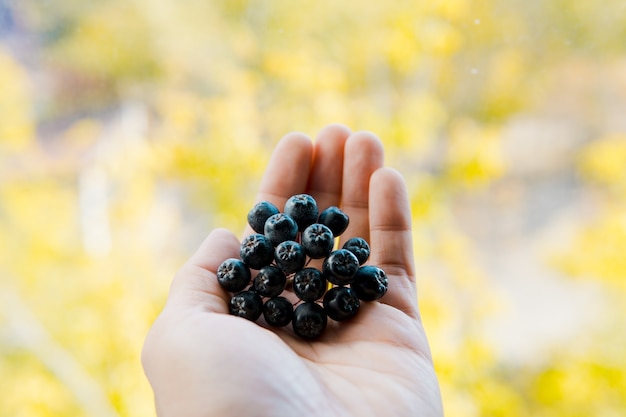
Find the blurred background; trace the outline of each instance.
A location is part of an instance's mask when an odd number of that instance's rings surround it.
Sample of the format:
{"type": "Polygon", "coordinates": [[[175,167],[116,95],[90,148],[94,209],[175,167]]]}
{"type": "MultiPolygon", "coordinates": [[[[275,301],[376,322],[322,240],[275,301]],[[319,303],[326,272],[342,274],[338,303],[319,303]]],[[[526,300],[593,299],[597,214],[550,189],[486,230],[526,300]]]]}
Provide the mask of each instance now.
{"type": "Polygon", "coordinates": [[[272,146],[287,132],[297,130],[314,136],[323,125],[335,122],[379,134],[386,146],[386,163],[406,175],[412,204],[420,305],[430,339],[448,416],[623,416],[626,409],[626,114],[626,2],[619,0],[564,0],[316,1],[268,1],[30,0],[0,0],[0,390],[0,416],[84,416],[103,417],[153,415],[152,395],[138,361],[144,336],[163,304],[172,275],[213,227],[222,226],[241,231],[272,146]]]}

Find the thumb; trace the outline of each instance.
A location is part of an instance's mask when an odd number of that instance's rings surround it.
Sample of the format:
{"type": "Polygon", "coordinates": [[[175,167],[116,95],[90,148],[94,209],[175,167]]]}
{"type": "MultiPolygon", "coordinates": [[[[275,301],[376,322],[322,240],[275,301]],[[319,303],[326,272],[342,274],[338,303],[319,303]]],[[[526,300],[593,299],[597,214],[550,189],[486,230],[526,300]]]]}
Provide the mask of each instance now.
{"type": "Polygon", "coordinates": [[[229,294],[217,283],[216,272],[220,264],[227,258],[239,257],[240,243],[236,236],[231,232],[225,229],[215,229],[208,235],[199,248],[177,273],[174,278],[171,285],[167,305],[182,308],[199,308],[213,312],[228,313],[228,306],[229,294]]]}

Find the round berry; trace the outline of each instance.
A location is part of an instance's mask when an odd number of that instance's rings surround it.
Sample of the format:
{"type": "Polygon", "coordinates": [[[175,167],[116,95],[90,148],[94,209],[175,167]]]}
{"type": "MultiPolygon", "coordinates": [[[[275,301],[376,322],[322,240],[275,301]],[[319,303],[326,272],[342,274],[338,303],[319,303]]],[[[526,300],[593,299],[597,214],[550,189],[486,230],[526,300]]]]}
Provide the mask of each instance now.
{"type": "Polygon", "coordinates": [[[347,229],[349,222],[349,218],[347,214],[346,214],[336,206],[331,206],[324,210],[320,215],[318,221],[323,224],[327,226],[332,232],[335,237],[339,236],[347,229]]]}
{"type": "Polygon", "coordinates": [[[295,293],[298,298],[304,301],[315,301],[321,298],[325,293],[327,285],[327,281],[323,274],[317,268],[305,268],[300,270],[294,275],[293,282],[293,288],[295,293]]]}
{"type": "Polygon", "coordinates": [[[277,213],[268,218],[264,226],[264,233],[274,247],[282,242],[295,239],[298,232],[298,226],[294,219],[285,213],[277,213]]]}
{"type": "Polygon", "coordinates": [[[360,265],[363,265],[368,259],[370,255],[370,247],[366,240],[360,237],[355,237],[346,241],[342,248],[348,250],[354,254],[357,258],[360,265]]]}
{"type": "Polygon", "coordinates": [[[319,212],[318,209],[317,204],[313,197],[307,194],[299,194],[291,197],[286,201],[283,212],[294,219],[298,225],[298,230],[302,231],[317,220],[319,212]]]}
{"type": "Polygon", "coordinates": [[[243,290],[249,283],[251,279],[251,274],[249,268],[240,259],[230,258],[222,262],[218,268],[216,273],[218,282],[226,291],[233,292],[237,292],[243,290]]]}
{"type": "Polygon", "coordinates": [[[331,283],[338,285],[346,285],[352,282],[354,276],[359,268],[359,262],[355,255],[347,249],[341,249],[334,251],[324,260],[322,268],[323,273],[331,283]]]}
{"type": "Polygon", "coordinates": [[[276,264],[284,273],[288,275],[297,271],[304,267],[306,260],[306,254],[303,246],[294,241],[289,240],[278,244],[275,250],[275,258],[276,264]]]}
{"type": "Polygon", "coordinates": [[[322,335],[327,325],[327,316],[322,306],[312,302],[305,302],[296,307],[292,321],[292,326],[294,331],[297,336],[307,339],[314,339],[322,335]]]}
{"type": "Polygon", "coordinates": [[[290,301],[284,297],[280,296],[268,299],[263,306],[263,315],[267,323],[272,326],[279,327],[283,327],[290,323],[293,317],[293,307],[290,301]]]}
{"type": "Polygon", "coordinates": [[[261,201],[254,206],[248,213],[247,217],[248,223],[255,232],[260,233],[264,233],[264,227],[265,223],[269,217],[275,214],[279,213],[279,209],[273,204],[267,201],[261,201]]]}
{"type": "Polygon", "coordinates": [[[388,281],[385,271],[376,266],[368,265],[360,267],[355,276],[353,281],[350,286],[359,298],[364,301],[371,301],[379,299],[387,293],[388,285],[388,281]]]}
{"type": "Polygon", "coordinates": [[[259,271],[253,282],[253,287],[261,296],[268,297],[274,297],[280,295],[284,290],[286,283],[286,277],[283,271],[279,268],[275,266],[264,266],[259,271]]]}
{"type": "Polygon", "coordinates": [[[244,291],[234,295],[230,300],[229,307],[230,314],[248,319],[248,320],[255,321],[260,317],[263,307],[263,302],[260,296],[256,292],[248,290],[249,291],[244,291]]]}
{"type": "Polygon", "coordinates": [[[274,248],[270,241],[262,234],[253,234],[246,237],[242,242],[240,249],[240,258],[246,265],[253,269],[259,269],[264,266],[268,265],[274,260],[274,248]]]}
{"type": "Polygon", "coordinates": [[[319,259],[326,257],[331,253],[334,245],[334,236],[330,229],[325,225],[318,223],[314,223],[307,227],[302,233],[302,245],[304,246],[306,253],[310,258],[319,259]]]}
{"type": "Polygon", "coordinates": [[[348,287],[332,287],[325,295],[323,301],[324,310],[330,318],[336,321],[345,321],[355,316],[360,308],[360,301],[356,294],[348,287]]]}

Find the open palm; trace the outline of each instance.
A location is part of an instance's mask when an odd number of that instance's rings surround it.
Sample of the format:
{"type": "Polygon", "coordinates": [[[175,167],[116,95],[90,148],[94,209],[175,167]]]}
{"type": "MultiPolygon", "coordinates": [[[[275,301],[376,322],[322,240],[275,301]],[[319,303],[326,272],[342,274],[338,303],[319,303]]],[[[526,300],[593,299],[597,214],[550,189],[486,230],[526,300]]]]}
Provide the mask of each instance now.
{"type": "Polygon", "coordinates": [[[314,144],[305,135],[290,133],[277,145],[262,181],[257,200],[268,200],[281,208],[289,196],[302,193],[312,194],[321,209],[335,204],[350,216],[350,225],[341,238],[365,237],[372,247],[370,262],[384,269],[389,277],[389,291],[380,301],[363,303],[357,317],[341,324],[330,320],[327,329],[319,339],[308,341],[296,337],[290,328],[270,329],[228,314],[228,295],[217,283],[214,272],[224,259],[238,256],[240,240],[225,229],[214,230],[176,276],[171,287],[168,302],[147,337],[142,356],[145,372],[154,390],[157,411],[160,416],[415,416],[441,416],[442,412],[439,390],[417,304],[414,274],[410,210],[404,181],[398,173],[383,166],[383,149],[379,140],[369,132],[351,133],[345,127],[335,125],[322,129],[314,144]]]}

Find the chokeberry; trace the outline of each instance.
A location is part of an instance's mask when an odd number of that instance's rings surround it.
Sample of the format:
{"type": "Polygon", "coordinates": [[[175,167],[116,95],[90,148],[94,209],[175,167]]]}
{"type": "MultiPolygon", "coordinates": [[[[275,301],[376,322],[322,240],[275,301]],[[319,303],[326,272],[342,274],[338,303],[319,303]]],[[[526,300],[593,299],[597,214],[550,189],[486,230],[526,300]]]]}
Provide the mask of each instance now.
{"type": "Polygon", "coordinates": [[[248,223],[251,227],[256,233],[264,233],[264,227],[265,223],[269,217],[275,214],[279,213],[279,209],[273,204],[268,201],[261,201],[254,206],[248,213],[247,217],[248,223]]]}
{"type": "Polygon", "coordinates": [[[322,272],[315,268],[304,268],[295,273],[293,280],[293,288],[294,292],[298,298],[304,301],[315,301],[321,298],[325,293],[327,285],[327,281],[322,272]]]}
{"type": "Polygon", "coordinates": [[[322,335],[327,325],[327,316],[323,307],[318,304],[311,302],[305,302],[296,307],[292,321],[292,326],[295,333],[297,336],[307,339],[314,339],[322,335]]]}
{"type": "Polygon", "coordinates": [[[372,301],[380,299],[387,292],[388,286],[388,279],[384,271],[379,267],[371,265],[367,265],[359,268],[350,286],[359,298],[364,301],[372,301]]]}
{"type": "Polygon", "coordinates": [[[286,201],[283,212],[294,219],[298,225],[298,230],[303,231],[308,226],[317,220],[319,212],[317,204],[313,197],[307,194],[298,194],[291,197],[286,201]]]}
{"type": "Polygon", "coordinates": [[[293,240],[296,238],[298,231],[298,225],[292,217],[284,213],[277,213],[268,218],[264,226],[264,234],[269,239],[273,246],[276,246],[282,242],[289,240],[293,240]]]}
{"type": "Polygon", "coordinates": [[[359,268],[359,262],[355,255],[347,249],[341,249],[334,251],[324,260],[322,268],[323,273],[331,283],[338,285],[346,285],[352,282],[354,276],[359,268]]]}
{"type": "Polygon", "coordinates": [[[233,292],[237,292],[243,290],[249,283],[251,279],[251,274],[249,269],[241,259],[229,258],[222,262],[219,266],[216,273],[218,282],[226,291],[233,292]]]}
{"type": "Polygon", "coordinates": [[[242,261],[252,269],[259,269],[264,266],[269,265],[274,259],[274,248],[270,241],[262,234],[252,234],[243,239],[240,249],[240,257],[242,261]]]}
{"type": "Polygon", "coordinates": [[[354,254],[357,258],[360,265],[363,265],[368,259],[370,255],[370,247],[366,240],[360,237],[353,237],[345,242],[342,248],[348,250],[354,254]]]}
{"type": "Polygon", "coordinates": [[[302,245],[292,240],[284,241],[276,246],[275,251],[275,258],[276,264],[284,273],[288,275],[297,271],[304,267],[306,260],[306,254],[302,245]]]}
{"type": "Polygon", "coordinates": [[[331,206],[321,212],[318,222],[323,224],[329,227],[335,237],[341,235],[347,228],[349,224],[349,216],[336,206],[331,206]]]}
{"type": "Polygon", "coordinates": [[[310,225],[303,231],[301,240],[307,254],[310,258],[319,259],[326,257],[331,253],[334,245],[334,237],[332,231],[325,225],[319,223],[315,223],[310,225]]]}
{"type": "Polygon", "coordinates": [[[256,292],[248,290],[249,291],[244,291],[234,295],[230,300],[229,307],[230,314],[248,319],[248,320],[255,321],[260,317],[263,307],[263,302],[260,296],[256,292]]]}
{"type": "Polygon", "coordinates": [[[350,319],[356,315],[360,307],[360,302],[358,297],[350,287],[334,287],[327,291],[324,297],[323,302],[324,309],[330,318],[336,321],[342,321],[350,319]]]}
{"type": "Polygon", "coordinates": [[[261,268],[254,279],[253,284],[254,289],[262,296],[267,297],[274,297],[280,295],[284,290],[286,283],[286,277],[284,272],[279,267],[269,265],[261,268]]]}
{"type": "Polygon", "coordinates": [[[293,317],[293,307],[290,301],[284,297],[279,296],[267,300],[263,306],[263,315],[267,323],[272,326],[281,327],[290,323],[293,317]]]}

